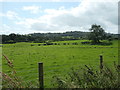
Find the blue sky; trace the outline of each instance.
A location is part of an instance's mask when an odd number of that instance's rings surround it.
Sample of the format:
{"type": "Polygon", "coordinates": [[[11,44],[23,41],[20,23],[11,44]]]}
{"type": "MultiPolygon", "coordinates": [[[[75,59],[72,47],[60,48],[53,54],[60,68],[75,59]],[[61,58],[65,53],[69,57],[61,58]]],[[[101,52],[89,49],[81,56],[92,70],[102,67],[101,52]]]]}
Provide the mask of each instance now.
{"type": "Polygon", "coordinates": [[[0,6],[2,6],[2,9],[0,9],[0,19],[2,19],[2,22],[0,22],[0,34],[4,34],[17,33],[21,34],[36,33],[41,32],[39,33],[56,32],[75,31],[89,31],[90,26],[93,24],[98,24],[102,26],[106,31],[107,32],[113,33],[117,33],[118,32],[117,17],[118,19],[117,13],[118,15],[117,8],[117,2],[103,2],[105,1],[101,2],[90,2],[90,0],[81,0],[81,2],[0,2],[0,6]]]}
{"type": "Polygon", "coordinates": [[[3,8],[2,10],[4,14],[5,13],[8,11],[15,11],[17,14],[18,12],[21,17],[25,17],[28,18],[29,17],[30,18],[37,17],[41,16],[45,14],[44,12],[40,12],[41,11],[45,10],[46,9],[58,9],[63,6],[66,8],[64,9],[69,9],[73,7],[77,7],[75,6],[79,5],[79,2],[68,2],[70,3],[66,2],[38,2],[40,3],[36,2],[5,2],[1,3],[0,2],[0,6],[2,4],[3,8]],[[40,10],[39,13],[35,13],[35,15],[30,13],[28,9],[28,11],[26,10],[27,11],[23,10],[23,7],[28,7],[32,6],[40,7],[40,10]]]}

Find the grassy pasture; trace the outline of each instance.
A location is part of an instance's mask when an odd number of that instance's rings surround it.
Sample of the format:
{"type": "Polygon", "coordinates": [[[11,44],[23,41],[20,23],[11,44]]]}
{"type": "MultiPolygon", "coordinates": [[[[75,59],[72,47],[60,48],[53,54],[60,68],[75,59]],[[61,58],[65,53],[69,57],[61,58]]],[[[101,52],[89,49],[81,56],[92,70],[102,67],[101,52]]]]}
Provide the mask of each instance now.
{"type": "MultiPolygon", "coordinates": [[[[78,68],[79,66],[88,65],[94,66],[94,68],[98,69],[99,67],[99,55],[102,54],[104,58],[104,63],[111,67],[112,67],[113,63],[113,61],[118,61],[118,41],[111,41],[114,43],[111,45],[106,46],[104,45],[84,45],[80,43],[86,40],[75,40],[73,41],[63,41],[55,42],[53,43],[58,43],[61,45],[55,45],[39,46],[40,43],[27,43],[23,42],[14,44],[4,44],[2,48],[2,53],[6,55],[10,60],[14,60],[13,61],[14,66],[17,71],[17,75],[22,77],[25,81],[33,81],[33,83],[36,87],[36,81],[38,81],[38,62],[43,62],[44,64],[44,77],[45,87],[51,87],[52,76],[56,75],[64,78],[64,77],[69,71],[71,67],[78,68]],[[78,45],[72,45],[72,43],[78,42],[78,45]],[[69,45],[63,45],[63,43],[69,43],[69,45]]],[[[4,58],[2,58],[2,62],[3,72],[9,74],[11,71],[7,65],[6,66],[6,62],[4,58]]]]}

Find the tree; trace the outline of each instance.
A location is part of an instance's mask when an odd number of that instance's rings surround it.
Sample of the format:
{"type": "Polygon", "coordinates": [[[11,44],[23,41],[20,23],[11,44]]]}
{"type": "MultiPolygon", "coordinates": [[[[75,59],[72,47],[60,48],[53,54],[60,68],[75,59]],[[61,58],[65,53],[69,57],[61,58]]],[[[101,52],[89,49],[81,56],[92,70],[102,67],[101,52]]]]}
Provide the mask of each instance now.
{"type": "Polygon", "coordinates": [[[9,35],[10,39],[11,40],[15,41],[16,35],[17,34],[12,33],[9,35]]]}
{"type": "Polygon", "coordinates": [[[109,42],[113,40],[112,36],[110,35],[108,36],[107,37],[107,38],[109,42]]]}
{"type": "Polygon", "coordinates": [[[99,25],[93,24],[95,25],[92,25],[90,29],[89,28],[90,32],[89,37],[88,35],[89,40],[92,40],[92,43],[96,44],[100,43],[100,40],[102,40],[106,38],[106,34],[103,28],[99,25]]]}

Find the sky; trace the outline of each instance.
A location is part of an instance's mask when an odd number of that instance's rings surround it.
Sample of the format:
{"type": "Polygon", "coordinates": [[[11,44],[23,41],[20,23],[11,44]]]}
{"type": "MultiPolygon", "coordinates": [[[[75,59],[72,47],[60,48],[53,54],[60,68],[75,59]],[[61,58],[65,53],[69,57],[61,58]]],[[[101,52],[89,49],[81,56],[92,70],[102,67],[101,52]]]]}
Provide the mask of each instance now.
{"type": "Polygon", "coordinates": [[[71,31],[83,31],[88,32],[91,27],[92,24],[102,25],[101,26],[105,31],[109,33],[113,33],[117,34],[118,32],[118,0],[99,0],[101,1],[95,0],[81,0],[79,1],[77,0],[73,2],[74,1],[62,0],[48,0],[50,1],[45,0],[43,3],[43,0],[37,0],[39,1],[34,0],[34,3],[33,1],[25,0],[27,1],[23,0],[19,1],[20,0],[13,1],[15,0],[6,0],[4,1],[0,0],[0,34],[8,34],[13,33],[20,34],[39,33],[46,33],[51,32],[51,33],[71,31]]]}

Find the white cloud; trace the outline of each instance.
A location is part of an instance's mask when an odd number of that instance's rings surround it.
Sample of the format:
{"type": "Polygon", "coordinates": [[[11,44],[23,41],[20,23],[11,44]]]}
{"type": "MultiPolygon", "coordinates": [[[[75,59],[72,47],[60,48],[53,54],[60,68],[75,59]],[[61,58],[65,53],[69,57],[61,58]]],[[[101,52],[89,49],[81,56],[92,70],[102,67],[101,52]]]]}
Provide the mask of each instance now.
{"type": "Polygon", "coordinates": [[[40,8],[42,7],[39,6],[24,6],[22,9],[26,11],[30,11],[32,14],[36,14],[36,13],[40,12],[40,8]]]}
{"type": "MultiPolygon", "coordinates": [[[[80,2],[82,0],[34,0],[34,2],[80,2]]],[[[0,2],[33,2],[33,0],[0,0],[0,2]]]]}
{"type": "Polygon", "coordinates": [[[8,19],[13,19],[18,18],[18,14],[16,12],[12,11],[9,11],[6,13],[6,17],[10,18],[8,19]]]}
{"type": "Polygon", "coordinates": [[[9,34],[11,30],[10,26],[9,26],[5,24],[4,23],[1,27],[0,25],[0,30],[1,28],[0,33],[9,34]]]}
{"type": "Polygon", "coordinates": [[[7,11],[6,13],[2,13],[1,11],[0,16],[1,17],[6,17],[11,20],[20,20],[21,18],[17,15],[19,14],[13,11],[7,11]]]}
{"type": "Polygon", "coordinates": [[[17,25],[13,25],[3,24],[4,25],[0,26],[0,34],[4,34],[8,35],[12,33],[21,34],[27,34],[36,32],[38,31],[28,29],[28,28],[23,25],[24,26],[20,25],[21,26],[17,25]],[[18,27],[19,27],[19,28],[18,29],[18,27]]]}
{"type": "MultiPolygon", "coordinates": [[[[117,0],[114,2],[106,2],[103,0],[100,2],[92,0],[83,0],[78,6],[68,9],[63,8],[65,7],[61,7],[58,9],[45,9],[44,11],[45,15],[41,16],[38,18],[33,18],[35,19],[29,18],[22,20],[24,21],[17,22],[17,24],[22,25],[23,25],[29,29],[34,30],[32,31],[45,32],[56,32],[73,31],[88,31],[91,25],[94,24],[98,24],[102,26],[107,32],[117,33],[118,29],[117,27],[118,27],[117,23],[118,17],[118,13],[117,0]]],[[[27,9],[25,10],[29,10],[31,9],[27,9]]]]}
{"type": "Polygon", "coordinates": [[[0,13],[0,17],[3,17],[4,15],[1,11],[0,13]]]}
{"type": "MultiPolygon", "coordinates": [[[[34,0],[34,2],[80,2],[84,0],[82,0],[34,0]]],[[[0,0],[0,2],[33,2],[33,0],[0,0]]],[[[116,2],[114,1],[118,2],[120,0],[89,0],[91,1],[104,2],[102,1],[107,2],[116,2]]]]}

